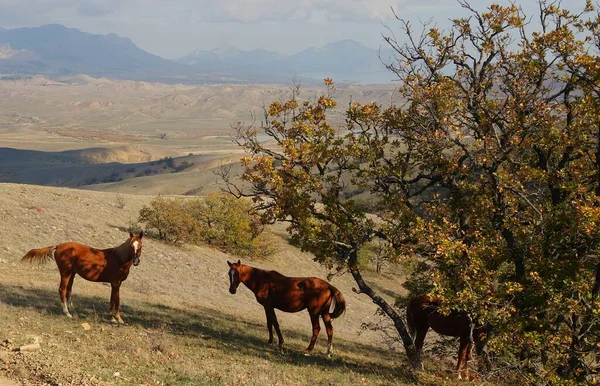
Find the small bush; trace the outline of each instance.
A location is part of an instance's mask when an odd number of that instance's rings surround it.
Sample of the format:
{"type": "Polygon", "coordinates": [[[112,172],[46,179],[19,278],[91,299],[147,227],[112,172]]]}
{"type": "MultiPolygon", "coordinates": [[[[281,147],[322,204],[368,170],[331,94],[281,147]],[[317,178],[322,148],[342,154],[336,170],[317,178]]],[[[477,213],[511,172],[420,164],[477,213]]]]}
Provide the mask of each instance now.
{"type": "Polygon", "coordinates": [[[144,206],[140,211],[139,222],[146,223],[146,229],[155,230],[159,239],[175,244],[183,242],[189,241],[190,237],[189,235],[194,233],[194,221],[186,212],[185,207],[182,200],[172,199],[166,199],[159,195],[156,199],[151,202],[149,206],[144,206]]]}
{"type": "Polygon", "coordinates": [[[253,213],[251,204],[244,200],[237,199],[229,194],[215,193],[208,196],[204,200],[198,199],[181,200],[177,199],[166,199],[160,196],[151,202],[150,206],[141,208],[139,222],[146,223],[146,229],[154,230],[159,239],[174,243],[187,242],[195,244],[206,244],[211,245],[227,253],[241,257],[250,258],[266,257],[274,252],[273,244],[270,238],[263,232],[264,228],[257,215],[253,213]]]}
{"type": "Polygon", "coordinates": [[[194,163],[186,160],[175,166],[173,173],[177,173],[190,167],[194,165],[194,163]]]}
{"type": "Polygon", "coordinates": [[[197,207],[191,208],[190,213],[201,225],[200,234],[203,242],[214,246],[226,252],[239,256],[250,258],[264,257],[274,253],[272,244],[267,235],[263,233],[264,227],[261,223],[258,216],[253,212],[251,203],[245,200],[239,199],[227,194],[214,193],[207,196],[204,201],[196,200],[197,207]]]}
{"type": "Polygon", "coordinates": [[[138,222],[130,218],[127,225],[125,229],[125,231],[135,234],[139,234],[143,229],[138,222]]]}

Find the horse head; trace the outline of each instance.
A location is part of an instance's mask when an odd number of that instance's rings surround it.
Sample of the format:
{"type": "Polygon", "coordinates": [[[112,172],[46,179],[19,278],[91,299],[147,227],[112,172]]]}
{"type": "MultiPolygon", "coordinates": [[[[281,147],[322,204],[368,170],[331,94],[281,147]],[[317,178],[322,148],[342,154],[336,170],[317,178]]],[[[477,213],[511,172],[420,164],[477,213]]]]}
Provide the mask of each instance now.
{"type": "Polygon", "coordinates": [[[240,274],[241,262],[239,259],[237,263],[232,263],[228,261],[227,262],[230,268],[229,273],[230,286],[229,291],[231,294],[235,294],[239,285],[241,281],[240,278],[240,274]]]}
{"type": "Polygon", "coordinates": [[[134,234],[130,232],[129,237],[129,245],[130,245],[133,256],[133,265],[135,266],[139,265],[142,248],[142,240],[144,233],[142,230],[138,235],[134,235],[134,234]]]}

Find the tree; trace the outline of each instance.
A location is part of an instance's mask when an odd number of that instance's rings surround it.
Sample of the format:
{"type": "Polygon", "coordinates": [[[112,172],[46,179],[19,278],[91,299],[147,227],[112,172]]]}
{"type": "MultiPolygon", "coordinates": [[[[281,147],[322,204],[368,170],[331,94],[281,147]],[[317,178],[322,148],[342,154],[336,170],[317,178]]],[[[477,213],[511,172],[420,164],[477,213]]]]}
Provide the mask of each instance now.
{"type": "Polygon", "coordinates": [[[361,291],[372,298],[393,322],[411,360],[415,364],[414,347],[398,311],[382,299],[364,280],[358,266],[358,251],[376,238],[386,241],[389,258],[415,259],[420,269],[406,281],[413,292],[427,291],[443,300],[442,313],[454,307],[493,327],[492,348],[503,362],[519,368],[531,380],[578,382],[597,369],[600,335],[600,260],[597,253],[600,242],[600,63],[600,17],[589,2],[582,14],[575,14],[542,0],[536,25],[516,6],[492,6],[482,13],[461,1],[472,17],[453,21],[452,28],[446,32],[427,26],[421,34],[415,34],[409,23],[399,20],[407,43],[400,43],[392,36],[385,39],[397,52],[397,61],[388,66],[398,77],[403,104],[384,109],[375,104],[354,104],[348,108],[346,125],[336,130],[327,121],[326,112],[335,106],[332,80],[326,79],[326,93],[314,101],[297,101],[294,91],[289,100],[269,105],[261,129],[278,143],[270,148],[258,140],[255,127],[238,125],[239,144],[248,151],[243,178],[253,184],[250,193],[231,188],[233,194],[253,196],[266,221],[288,221],[291,238],[305,249],[313,251],[317,260],[340,271],[349,270],[361,291]],[[343,194],[352,186],[368,191],[364,200],[343,194]]]}

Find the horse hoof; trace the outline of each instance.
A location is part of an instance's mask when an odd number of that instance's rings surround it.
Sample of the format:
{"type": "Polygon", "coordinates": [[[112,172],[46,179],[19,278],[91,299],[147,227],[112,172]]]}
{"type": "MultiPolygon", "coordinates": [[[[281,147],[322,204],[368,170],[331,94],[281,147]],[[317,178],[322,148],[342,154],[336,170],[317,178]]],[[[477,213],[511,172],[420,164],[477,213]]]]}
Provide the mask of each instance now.
{"type": "Polygon", "coordinates": [[[71,319],[74,317],[69,313],[64,314],[70,319],[71,319]]]}

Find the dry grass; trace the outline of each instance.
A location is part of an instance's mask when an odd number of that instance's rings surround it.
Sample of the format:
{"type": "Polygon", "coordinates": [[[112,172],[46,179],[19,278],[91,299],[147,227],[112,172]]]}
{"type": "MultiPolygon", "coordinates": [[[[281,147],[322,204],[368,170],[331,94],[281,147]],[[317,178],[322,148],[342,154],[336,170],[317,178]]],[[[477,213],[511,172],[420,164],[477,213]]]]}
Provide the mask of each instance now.
{"type": "MultiPolygon", "coordinates": [[[[362,322],[377,321],[376,308],[366,296],[353,293],[351,289],[354,284],[348,275],[334,277],[331,282],[344,293],[348,306],[347,314],[334,321],[334,358],[324,356],[326,337],[323,330],[312,356],[306,358],[302,353],[309,340],[310,324],[307,312],[293,314],[277,313],[287,345],[283,352],[268,344],[263,310],[248,289],[241,288],[235,296],[228,293],[226,254],[207,248],[195,247],[178,248],[149,239],[145,240],[141,265],[133,268],[121,291],[122,312],[128,326],[111,325],[106,315],[110,290],[107,285],[76,279],[73,289],[73,300],[77,317],[71,321],[61,314],[57,291],[59,274],[53,263],[39,267],[17,262],[30,249],[74,240],[98,247],[118,245],[127,236],[121,229],[153,196],[121,195],[125,205],[122,209],[112,193],[94,192],[0,183],[0,227],[3,231],[0,255],[0,375],[17,380],[27,385],[90,384],[136,385],[141,384],[175,385],[226,384],[232,385],[375,384],[405,384],[410,377],[403,353],[389,351],[378,333],[367,330],[360,334],[362,322]],[[19,353],[10,350],[33,341],[34,335],[41,338],[41,351],[32,353],[19,353]],[[86,331],[79,325],[86,321],[92,328],[86,331]]],[[[313,261],[310,255],[289,246],[280,238],[281,252],[265,261],[248,262],[252,265],[277,270],[287,275],[326,277],[327,271],[313,261]]],[[[400,290],[400,282],[382,275],[374,281],[393,292],[400,290]]],[[[281,227],[274,234],[281,235],[281,227]]]]}
{"type": "Polygon", "coordinates": [[[40,336],[43,349],[39,353],[13,354],[7,364],[6,373],[29,384],[35,382],[89,384],[113,383],[121,385],[158,384],[179,385],[218,384],[284,385],[301,384],[399,384],[397,377],[404,378],[393,361],[388,361],[388,352],[374,347],[336,338],[337,356],[330,360],[320,353],[306,358],[301,351],[305,344],[303,333],[285,330],[287,348],[283,352],[266,344],[263,324],[239,319],[232,315],[197,306],[182,308],[131,300],[124,309],[129,325],[119,326],[108,323],[102,311],[106,308],[106,300],[95,297],[79,296],[76,303],[80,312],[78,320],[69,320],[58,313],[58,309],[47,301],[57,296],[54,291],[10,285],[4,286],[0,294],[2,315],[15,315],[19,318],[0,318],[0,330],[9,332],[10,347],[29,343],[33,335],[40,336]],[[93,328],[85,332],[78,324],[84,320],[93,328]]]}

